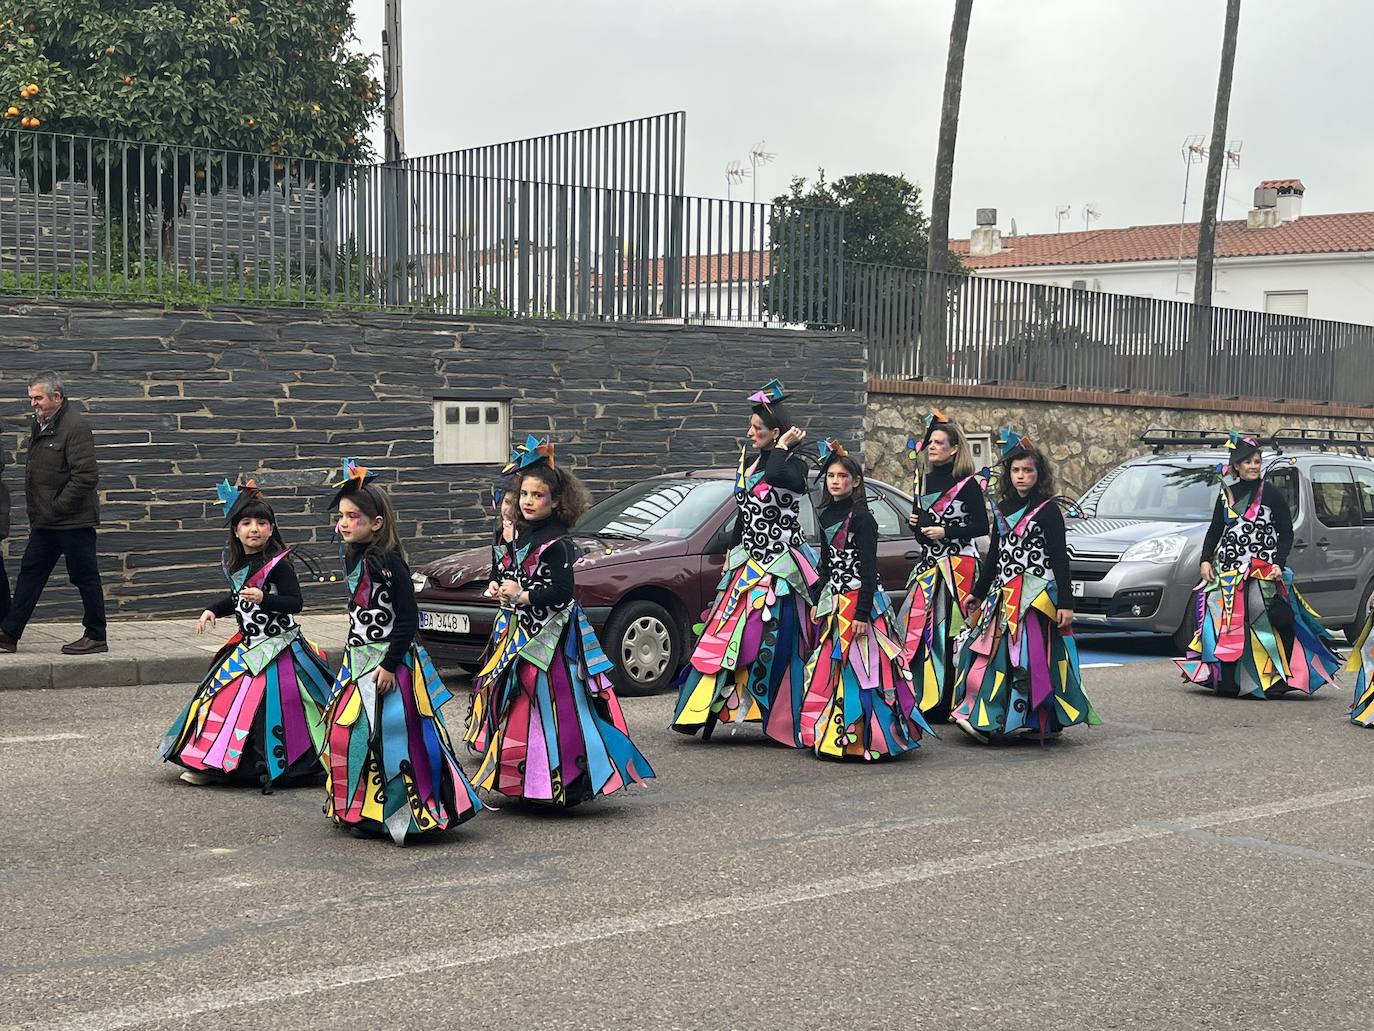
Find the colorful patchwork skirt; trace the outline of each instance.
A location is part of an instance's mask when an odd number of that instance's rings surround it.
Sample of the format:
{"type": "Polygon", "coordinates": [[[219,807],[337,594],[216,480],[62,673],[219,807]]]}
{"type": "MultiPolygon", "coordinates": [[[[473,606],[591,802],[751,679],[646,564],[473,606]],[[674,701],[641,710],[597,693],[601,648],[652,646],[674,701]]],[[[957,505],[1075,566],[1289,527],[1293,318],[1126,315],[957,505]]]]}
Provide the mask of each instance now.
{"type": "Polygon", "coordinates": [[[1364,727],[1374,726],[1374,632],[1374,613],[1371,612],[1353,646],[1345,667],[1346,671],[1356,675],[1350,718],[1353,723],[1364,727]]]}
{"type": "Polygon", "coordinates": [[[483,808],[457,761],[440,709],[451,697],[424,649],[415,643],[395,672],[395,685],[383,694],[377,691],[376,675],[387,646],[382,642],[347,648],[326,715],[326,738],[323,758],[327,773],[325,814],[339,824],[388,835],[399,845],[412,836],[453,828],[476,815],[483,808]]]}
{"type": "Polygon", "coordinates": [[[230,638],[212,660],[210,671],[164,737],[158,750],[164,759],[194,771],[223,776],[227,780],[259,784],[265,792],[275,783],[309,778],[321,772],[319,753],[323,743],[322,711],[328,701],[333,676],[319,650],[298,631],[266,637],[251,648],[245,648],[241,632],[230,638]]]}
{"type": "Polygon", "coordinates": [[[950,555],[929,566],[913,570],[899,620],[902,629],[903,657],[914,678],[922,711],[935,723],[947,721],[953,708],[957,674],[955,641],[964,628],[971,601],[970,592],[978,577],[978,560],[975,556],[950,555]]]}

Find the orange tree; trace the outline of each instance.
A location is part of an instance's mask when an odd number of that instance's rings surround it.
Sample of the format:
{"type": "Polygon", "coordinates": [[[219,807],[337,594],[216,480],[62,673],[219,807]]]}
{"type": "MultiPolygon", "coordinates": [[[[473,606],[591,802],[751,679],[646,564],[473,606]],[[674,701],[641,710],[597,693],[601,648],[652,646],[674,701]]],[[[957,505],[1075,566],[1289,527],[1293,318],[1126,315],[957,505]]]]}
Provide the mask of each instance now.
{"type": "Polygon", "coordinates": [[[0,133],[0,158],[45,190],[62,178],[88,182],[98,190],[140,195],[160,213],[166,235],[188,185],[199,192],[229,188],[251,192],[288,179],[313,181],[325,189],[347,174],[347,165],[373,159],[365,128],[381,105],[381,88],[371,74],[371,57],[358,50],[349,0],[19,0],[0,21],[0,128],[18,131],[0,133]],[[171,144],[165,149],[128,147],[123,140],[171,144]]]}

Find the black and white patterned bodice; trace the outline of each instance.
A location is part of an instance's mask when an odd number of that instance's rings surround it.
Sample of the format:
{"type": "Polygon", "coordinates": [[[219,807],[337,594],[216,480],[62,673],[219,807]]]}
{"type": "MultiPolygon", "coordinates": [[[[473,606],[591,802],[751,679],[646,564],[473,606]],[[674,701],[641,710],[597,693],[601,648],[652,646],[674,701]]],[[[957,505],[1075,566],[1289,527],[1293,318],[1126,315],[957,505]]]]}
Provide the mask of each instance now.
{"type": "MultiPolygon", "coordinates": [[[[236,596],[234,615],[243,639],[244,646],[250,649],[269,636],[293,632],[298,626],[291,614],[265,611],[259,604],[249,601],[240,594],[236,596]]],[[[276,594],[275,589],[269,585],[265,590],[269,594],[276,594]]]]}
{"type": "Polygon", "coordinates": [[[751,558],[765,566],[779,557],[790,548],[799,548],[803,542],[800,515],[801,495],[761,481],[756,486],[736,496],[741,512],[741,542],[751,558]]]}
{"type": "MultiPolygon", "coordinates": [[[[915,539],[922,556],[919,567],[927,568],[942,559],[960,554],[967,548],[968,544],[947,536],[938,540],[933,540],[920,533],[915,539]]],[[[966,523],[968,516],[966,506],[962,500],[955,497],[938,517],[940,525],[948,531],[953,528],[961,527],[966,523]]],[[[927,508],[932,514],[934,509],[927,508]]]]}
{"type": "Polygon", "coordinates": [[[1258,559],[1273,564],[1277,563],[1279,534],[1272,517],[1272,510],[1261,502],[1253,520],[1247,519],[1243,509],[1235,521],[1226,526],[1217,547],[1215,565],[1220,570],[1240,569],[1248,565],[1251,559],[1258,559]]]}
{"type": "Polygon", "coordinates": [[[375,574],[364,562],[360,575],[359,588],[355,588],[350,598],[347,646],[353,647],[389,641],[395,622],[395,613],[391,586],[387,578],[379,572],[375,574]]]}
{"type": "MultiPolygon", "coordinates": [[[[543,556],[549,548],[558,544],[556,540],[537,549],[537,553],[527,555],[524,562],[516,563],[513,572],[514,577],[523,591],[533,592],[552,585],[552,574],[543,556]]],[[[557,614],[570,605],[571,601],[564,605],[547,608],[533,605],[521,606],[515,610],[519,625],[531,636],[535,635],[557,614]]]]}
{"type": "Polygon", "coordinates": [[[1026,524],[1023,531],[1005,534],[1000,541],[996,579],[996,586],[999,590],[1019,576],[1028,575],[1053,580],[1053,574],[1049,561],[1045,533],[1038,521],[1031,519],[1026,524]]]}
{"type": "Polygon", "coordinates": [[[827,584],[834,593],[847,593],[860,590],[863,585],[859,556],[856,548],[853,547],[850,532],[844,532],[844,545],[837,545],[842,530],[847,530],[851,522],[847,519],[835,527],[834,534],[827,532],[826,550],[827,584]]]}

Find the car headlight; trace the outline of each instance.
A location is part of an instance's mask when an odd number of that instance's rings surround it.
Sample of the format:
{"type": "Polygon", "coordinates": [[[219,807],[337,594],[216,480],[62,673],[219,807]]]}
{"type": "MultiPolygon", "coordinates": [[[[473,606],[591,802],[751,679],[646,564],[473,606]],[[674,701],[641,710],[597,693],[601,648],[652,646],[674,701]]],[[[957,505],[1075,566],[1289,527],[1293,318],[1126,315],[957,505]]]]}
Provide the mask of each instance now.
{"type": "Polygon", "coordinates": [[[1172,534],[1145,539],[1130,546],[1121,556],[1121,561],[1144,561],[1156,563],[1172,563],[1180,557],[1188,539],[1182,535],[1172,534]]]}
{"type": "Polygon", "coordinates": [[[414,589],[417,593],[424,590],[429,584],[429,580],[427,576],[418,572],[411,572],[411,578],[414,589]]]}

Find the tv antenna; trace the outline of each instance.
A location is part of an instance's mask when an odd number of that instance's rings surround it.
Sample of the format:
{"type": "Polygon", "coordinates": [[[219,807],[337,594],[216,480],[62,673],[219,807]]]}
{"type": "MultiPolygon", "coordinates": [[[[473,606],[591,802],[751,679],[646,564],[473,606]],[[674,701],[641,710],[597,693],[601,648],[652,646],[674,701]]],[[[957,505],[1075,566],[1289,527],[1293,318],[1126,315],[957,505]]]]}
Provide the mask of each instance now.
{"type": "Polygon", "coordinates": [[[1010,236],[1014,238],[1018,235],[1018,231],[1015,218],[1013,217],[1010,221],[1010,236]]]}
{"type": "Polygon", "coordinates": [[[753,186],[753,201],[757,202],[757,181],[756,172],[759,165],[771,163],[776,157],[775,153],[769,152],[765,149],[766,141],[761,139],[751,146],[749,151],[750,171],[754,177],[753,186]]]}
{"type": "Polygon", "coordinates": [[[1244,142],[1240,140],[1232,140],[1226,144],[1225,157],[1223,169],[1223,180],[1221,192],[1220,205],[1217,221],[1220,222],[1224,221],[1224,213],[1226,198],[1227,185],[1229,181],[1229,172],[1233,167],[1239,170],[1241,151],[1244,142]]]}
{"type": "Polygon", "coordinates": [[[1084,224],[1085,232],[1090,228],[1090,222],[1100,218],[1101,213],[1094,202],[1089,202],[1083,207],[1084,224]]]}
{"type": "Polygon", "coordinates": [[[731,199],[731,185],[741,184],[752,175],[751,170],[744,167],[744,163],[737,159],[727,163],[725,174],[727,185],[727,199],[731,199]]]}
{"type": "Polygon", "coordinates": [[[1179,227],[1176,272],[1175,294],[1179,293],[1182,273],[1184,245],[1184,233],[1190,180],[1192,167],[1203,162],[1207,157],[1206,135],[1196,134],[1185,138],[1181,150],[1183,161],[1185,165],[1185,180],[1179,227]]]}
{"type": "Polygon", "coordinates": [[[1055,210],[1056,226],[1056,233],[1062,232],[1062,224],[1065,219],[1068,218],[1071,212],[1071,206],[1067,204],[1058,206],[1055,210]]]}

